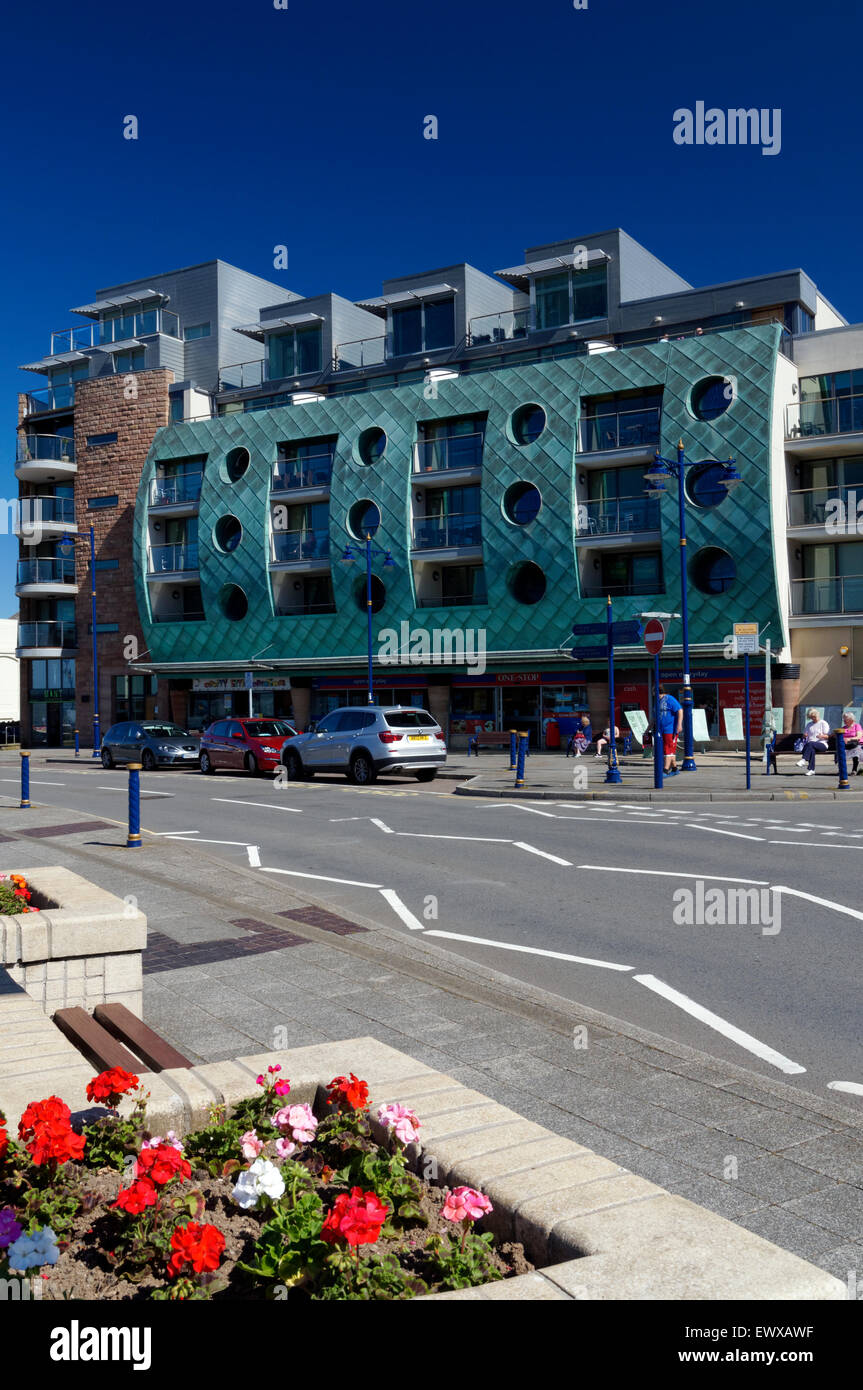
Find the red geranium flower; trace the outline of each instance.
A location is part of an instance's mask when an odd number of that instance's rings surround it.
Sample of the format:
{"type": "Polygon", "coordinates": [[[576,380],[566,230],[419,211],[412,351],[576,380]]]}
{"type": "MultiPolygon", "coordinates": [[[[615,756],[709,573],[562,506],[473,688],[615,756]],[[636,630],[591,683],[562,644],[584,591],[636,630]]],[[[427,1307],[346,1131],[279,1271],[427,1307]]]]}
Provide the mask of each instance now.
{"type": "Polygon", "coordinates": [[[169,1277],[174,1278],[181,1272],[185,1264],[190,1264],[195,1273],[216,1271],[225,1246],[225,1238],[213,1224],[190,1221],[184,1226],[176,1227],[171,1238],[172,1255],[168,1263],[169,1277]]]}
{"type": "Polygon", "coordinates": [[[161,1144],[157,1147],[145,1149],[138,1155],[136,1167],[136,1177],[143,1177],[160,1186],[165,1185],[178,1176],[188,1179],[191,1175],[191,1166],[179,1150],[170,1145],[161,1144]]]}
{"type": "Polygon", "coordinates": [[[122,1095],[138,1086],[140,1081],[139,1077],[118,1066],[102,1072],[88,1083],[86,1090],[87,1100],[101,1102],[111,1107],[115,1107],[122,1095]]]}
{"type": "Polygon", "coordinates": [[[157,1197],[156,1189],[147,1178],[137,1180],[127,1187],[122,1189],[114,1205],[130,1215],[136,1216],[141,1214],[147,1206],[156,1205],[157,1197]]]}
{"type": "Polygon", "coordinates": [[[329,1094],[328,1104],[336,1104],[343,1102],[351,1108],[358,1111],[368,1108],[368,1086],[366,1082],[357,1078],[355,1074],[351,1073],[349,1078],[345,1076],[339,1076],[333,1079],[327,1087],[329,1094]]]}
{"type": "Polygon", "coordinates": [[[381,1228],[387,1218],[389,1207],[372,1192],[364,1192],[358,1187],[352,1187],[350,1195],[342,1193],[338,1196],[332,1209],[324,1221],[321,1234],[325,1241],[331,1244],[343,1239],[349,1247],[374,1243],[378,1240],[381,1228]]]}
{"type": "Polygon", "coordinates": [[[8,1135],[5,1126],[6,1121],[3,1112],[0,1112],[0,1164],[5,1159],[8,1149],[8,1135]]]}
{"type": "Polygon", "coordinates": [[[41,1101],[30,1103],[19,1121],[19,1136],[37,1167],[50,1159],[62,1164],[71,1159],[80,1159],[84,1153],[85,1139],[71,1129],[71,1114],[67,1105],[58,1097],[52,1096],[41,1101]]]}

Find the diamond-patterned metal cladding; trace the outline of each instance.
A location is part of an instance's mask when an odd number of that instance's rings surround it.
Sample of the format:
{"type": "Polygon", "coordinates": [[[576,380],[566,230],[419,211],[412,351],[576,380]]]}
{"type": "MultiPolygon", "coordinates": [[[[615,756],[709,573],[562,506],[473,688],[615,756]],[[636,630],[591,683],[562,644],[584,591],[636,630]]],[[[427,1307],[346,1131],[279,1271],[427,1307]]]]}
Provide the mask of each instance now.
{"type": "MultiPolygon", "coordinates": [[[[135,573],[145,644],[155,662],[244,660],[266,651],[266,659],[362,659],[366,648],[365,612],[352,597],[358,571],[337,562],[348,540],[347,517],[352,503],[365,498],[377,503],[383,519],[374,544],[391,548],[397,569],[380,572],[388,593],[375,630],[408,622],[427,628],[484,628],[488,651],[549,649],[566,640],[572,623],[601,620],[606,600],[581,597],[574,517],[581,398],[658,386],[664,387],[660,452],[672,457],[681,438],[688,458],[734,458],[744,482],[715,509],[686,505],[689,562],[702,546],[719,546],[733,556],[738,576],[730,591],[711,597],[689,585],[691,643],[720,643],[733,617],[781,627],[771,533],[769,449],[778,328],[766,325],[562,360],[519,363],[438,382],[436,399],[426,399],[422,383],[363,392],[357,395],[170,426],[156,434],[142,478],[135,513],[135,573]],[[416,609],[410,555],[410,509],[417,422],[486,414],[482,493],[482,534],[489,606],[416,609]],[[275,616],[268,570],[270,476],[279,443],[337,435],[330,504],[330,554],[336,613],[301,617],[275,616]],[[148,490],[157,462],[206,454],[199,518],[200,578],[206,621],[171,624],[150,622],[145,577],[148,490]],[[712,423],[696,419],[689,405],[693,385],[712,374],[736,380],[733,405],[712,423]],[[528,527],[514,525],[505,518],[501,501],[508,486],[521,480],[535,483],[543,497],[541,512],[528,527]],[[540,566],[548,580],[544,598],[528,606],[513,598],[507,581],[525,559],[540,566]],[[519,447],[511,432],[511,417],[520,405],[534,402],[543,407],[548,425],[535,443],[519,447]],[[385,430],[388,445],[380,462],[368,467],[359,460],[356,443],[362,431],[375,424],[385,430]],[[237,550],[225,555],[213,543],[213,527],[228,512],[239,518],[244,532],[237,550]],[[219,594],[227,584],[240,585],[249,600],[247,617],[231,622],[220,611],[219,594]],[[236,484],[228,479],[225,457],[240,444],[250,452],[250,467],[236,484]]],[[[680,610],[680,583],[675,484],[660,503],[665,593],[615,600],[615,617],[627,618],[649,607],[680,610]]]]}

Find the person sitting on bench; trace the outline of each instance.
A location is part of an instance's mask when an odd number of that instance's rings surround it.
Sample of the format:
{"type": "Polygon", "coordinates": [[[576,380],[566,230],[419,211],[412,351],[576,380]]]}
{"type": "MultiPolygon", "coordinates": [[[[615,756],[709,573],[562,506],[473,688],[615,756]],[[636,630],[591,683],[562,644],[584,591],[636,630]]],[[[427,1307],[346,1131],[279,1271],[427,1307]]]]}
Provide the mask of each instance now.
{"type": "Polygon", "coordinates": [[[569,740],[566,752],[567,757],[572,752],[575,757],[580,757],[588,748],[592,740],[592,731],[588,715],[581,715],[579,724],[569,740]]]}
{"type": "Polygon", "coordinates": [[[863,741],[863,730],[850,711],[844,711],[843,716],[843,727],[841,732],[844,737],[846,752],[852,752],[852,775],[859,775],[860,746],[863,741]]]}
{"type": "Polygon", "coordinates": [[[827,740],[830,733],[830,725],[824,720],[819,718],[817,710],[810,708],[807,712],[807,723],[803,731],[803,744],[802,755],[796,765],[806,768],[805,776],[815,775],[815,759],[818,752],[826,752],[828,748],[827,740]]]}
{"type": "MultiPolygon", "coordinates": [[[[602,735],[597,741],[596,746],[597,750],[595,757],[600,759],[603,755],[603,750],[610,740],[610,730],[607,726],[603,731],[602,735]]],[[[615,740],[619,739],[620,735],[619,727],[615,726],[614,731],[614,736],[615,740]]]]}

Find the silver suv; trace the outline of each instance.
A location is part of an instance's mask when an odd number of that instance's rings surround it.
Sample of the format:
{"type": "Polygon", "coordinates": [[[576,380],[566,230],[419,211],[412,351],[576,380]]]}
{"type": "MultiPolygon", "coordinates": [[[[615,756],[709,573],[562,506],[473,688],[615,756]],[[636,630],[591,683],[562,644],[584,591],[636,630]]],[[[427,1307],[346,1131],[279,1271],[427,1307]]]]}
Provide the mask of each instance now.
{"type": "Polygon", "coordinates": [[[446,762],[445,734],[432,716],[420,708],[398,706],[351,706],[333,710],[318,722],[314,730],[287,740],[282,747],[281,760],[289,780],[309,778],[319,771],[342,771],[356,785],[369,785],[382,772],[404,772],[413,774],[421,782],[431,781],[446,762]]]}

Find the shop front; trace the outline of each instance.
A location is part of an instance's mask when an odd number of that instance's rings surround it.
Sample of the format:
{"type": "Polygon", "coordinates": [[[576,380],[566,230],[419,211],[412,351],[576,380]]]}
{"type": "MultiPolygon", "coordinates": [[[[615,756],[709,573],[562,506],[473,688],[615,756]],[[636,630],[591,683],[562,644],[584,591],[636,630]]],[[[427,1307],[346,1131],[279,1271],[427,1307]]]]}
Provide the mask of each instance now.
{"type": "Polygon", "coordinates": [[[201,732],[217,719],[232,716],[244,717],[250,714],[283,718],[290,722],[294,716],[290,678],[286,676],[267,676],[254,672],[250,691],[243,676],[219,677],[204,676],[191,679],[191,688],[187,694],[186,726],[190,731],[201,732]]]}

